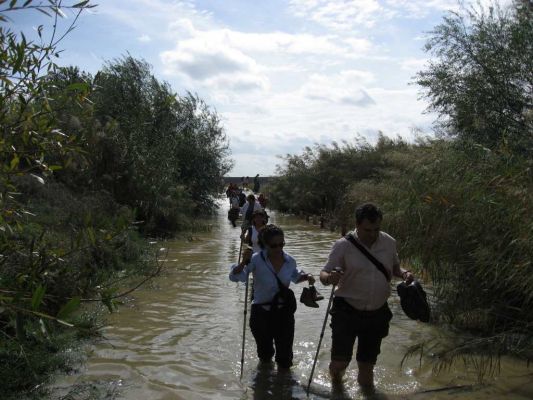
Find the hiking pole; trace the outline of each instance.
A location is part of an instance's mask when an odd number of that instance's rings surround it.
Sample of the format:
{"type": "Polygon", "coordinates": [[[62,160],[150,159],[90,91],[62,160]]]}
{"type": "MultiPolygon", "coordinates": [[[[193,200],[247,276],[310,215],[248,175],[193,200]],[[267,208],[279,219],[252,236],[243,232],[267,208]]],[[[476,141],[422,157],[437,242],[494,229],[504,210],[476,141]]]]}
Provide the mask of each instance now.
{"type": "Polygon", "coordinates": [[[318,344],[317,349],[315,356],[314,361],[309,379],[307,387],[306,392],[307,397],[309,397],[310,386],[312,381],[312,379],[316,365],[320,349],[321,343],[323,338],[328,317],[336,285],[333,285],[330,295],[326,312],[318,344]]]}
{"type": "Polygon", "coordinates": [[[243,371],[244,362],[245,344],[246,322],[247,312],[248,293],[249,281],[249,275],[247,275],[246,283],[245,288],[245,303],[244,307],[243,328],[243,333],[241,358],[240,379],[242,381],[243,371]]]}
{"type": "MultiPolygon", "coordinates": [[[[240,380],[242,379],[243,371],[244,360],[245,342],[246,323],[247,309],[248,289],[249,275],[247,275],[246,283],[245,288],[245,294],[244,315],[243,319],[242,350],[241,355],[240,376],[240,380]]],[[[242,249],[243,245],[243,241],[241,238],[241,240],[238,259],[238,264],[240,264],[242,249]]]]}

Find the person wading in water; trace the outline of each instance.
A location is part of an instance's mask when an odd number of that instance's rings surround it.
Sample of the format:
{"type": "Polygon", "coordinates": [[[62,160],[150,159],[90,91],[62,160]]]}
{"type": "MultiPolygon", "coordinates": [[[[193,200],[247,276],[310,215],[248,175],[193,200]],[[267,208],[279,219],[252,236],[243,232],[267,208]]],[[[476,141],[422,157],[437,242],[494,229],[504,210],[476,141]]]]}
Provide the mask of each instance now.
{"type": "Polygon", "coordinates": [[[255,210],[252,215],[252,222],[246,233],[244,240],[245,243],[252,247],[252,252],[255,253],[260,252],[262,248],[259,239],[260,233],[266,225],[268,221],[268,217],[267,213],[263,210],[255,210]]]}
{"type": "Polygon", "coordinates": [[[363,389],[372,391],[374,387],[373,372],[382,341],[389,333],[389,321],[393,317],[386,301],[391,294],[390,281],[392,275],[402,278],[409,284],[414,278],[410,272],[400,268],[395,239],[380,230],[382,219],[382,211],[374,205],[369,203],[358,207],[356,211],[356,228],[354,232],[335,242],[325,265],[320,274],[320,280],[325,285],[338,285],[336,289],[331,312],[332,344],[329,370],[334,383],[339,384],[352,358],[354,345],[357,337],[356,359],[358,366],[358,382],[363,389]],[[381,268],[360,250],[357,244],[381,264],[381,268]],[[338,267],[342,272],[335,271],[338,267]]]}
{"type": "Polygon", "coordinates": [[[293,364],[294,316],[296,305],[293,292],[288,288],[291,282],[298,283],[307,281],[313,285],[315,281],[313,276],[298,269],[295,260],[282,250],[285,244],[283,229],[271,224],[261,229],[260,240],[264,248],[259,252],[252,255],[252,250],[246,249],[243,253],[243,259],[241,263],[232,265],[229,280],[236,282],[246,282],[248,274],[252,273],[254,278],[253,299],[249,324],[256,343],[258,359],[263,363],[270,363],[274,354],[278,369],[289,369],[293,364]],[[287,291],[291,291],[293,298],[291,302],[287,291]]]}
{"type": "Polygon", "coordinates": [[[255,195],[251,194],[247,196],[247,201],[241,209],[241,212],[243,216],[243,221],[241,226],[242,232],[241,239],[243,239],[247,229],[251,226],[252,222],[252,216],[254,211],[262,209],[260,205],[256,200],[255,195]]]}

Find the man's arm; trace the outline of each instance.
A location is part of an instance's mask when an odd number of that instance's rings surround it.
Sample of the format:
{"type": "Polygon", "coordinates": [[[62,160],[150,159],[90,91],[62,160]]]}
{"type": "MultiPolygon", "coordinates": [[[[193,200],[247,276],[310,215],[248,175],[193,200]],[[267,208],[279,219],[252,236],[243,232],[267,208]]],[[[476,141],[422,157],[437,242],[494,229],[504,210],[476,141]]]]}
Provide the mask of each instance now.
{"type": "Polygon", "coordinates": [[[333,245],[331,252],[328,257],[328,261],[321,271],[319,277],[322,284],[326,286],[332,284],[337,285],[341,277],[341,273],[337,271],[344,267],[343,261],[344,253],[341,247],[342,242],[338,241],[333,245]]]}
{"type": "Polygon", "coordinates": [[[393,275],[400,278],[405,281],[409,284],[410,283],[414,280],[414,277],[412,273],[408,270],[401,268],[399,262],[393,265],[393,275]]]}

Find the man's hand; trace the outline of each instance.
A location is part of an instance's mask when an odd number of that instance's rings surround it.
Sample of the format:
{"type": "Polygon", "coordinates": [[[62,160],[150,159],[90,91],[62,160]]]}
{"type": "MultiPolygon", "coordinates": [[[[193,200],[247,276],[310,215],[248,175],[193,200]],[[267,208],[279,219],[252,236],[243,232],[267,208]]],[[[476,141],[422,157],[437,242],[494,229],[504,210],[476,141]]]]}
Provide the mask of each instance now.
{"type": "Polygon", "coordinates": [[[307,277],[308,282],[311,286],[315,284],[315,278],[312,276],[314,275],[308,274],[307,277]]]}
{"type": "Polygon", "coordinates": [[[405,271],[402,275],[402,277],[408,285],[414,281],[414,275],[409,271],[405,271]]]}
{"type": "Polygon", "coordinates": [[[330,272],[328,277],[327,280],[328,284],[337,285],[338,285],[339,282],[342,276],[343,272],[342,270],[334,270],[330,272]]]}

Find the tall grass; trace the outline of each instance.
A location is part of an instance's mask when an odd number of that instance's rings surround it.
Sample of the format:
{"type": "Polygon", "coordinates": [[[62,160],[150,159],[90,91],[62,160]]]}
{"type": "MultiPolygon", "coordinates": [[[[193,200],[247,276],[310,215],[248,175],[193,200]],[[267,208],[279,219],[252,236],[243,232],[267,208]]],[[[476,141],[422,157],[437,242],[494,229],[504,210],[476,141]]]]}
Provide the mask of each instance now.
{"type": "MultiPolygon", "coordinates": [[[[532,160],[511,154],[504,148],[492,150],[465,141],[421,140],[414,144],[383,139],[375,146],[358,149],[353,146],[334,149],[340,161],[352,156],[352,164],[366,163],[366,168],[357,172],[358,176],[344,168],[328,171],[337,176],[329,180],[340,182],[351,180],[349,185],[314,185],[312,180],[293,173],[296,156],[291,157],[292,163],[280,167],[281,176],[270,186],[274,205],[285,204],[284,199],[307,192],[342,193],[329,211],[336,220],[351,227],[355,224],[353,212],[357,205],[369,201],[376,202],[385,213],[383,228],[397,238],[401,258],[434,285],[435,322],[451,327],[463,340],[435,340],[424,347],[431,348],[438,369],[448,367],[458,360],[474,363],[481,375],[496,369],[498,356],[508,354],[528,360],[533,357],[533,245],[533,187],[532,160]],[[284,192],[280,200],[278,196],[280,189],[284,192]]],[[[312,160],[300,174],[310,172],[323,163],[312,160]]],[[[307,210],[321,212],[310,200],[307,210]]],[[[415,350],[419,351],[425,348],[419,345],[415,350]]],[[[324,152],[315,155],[319,160],[324,152]]],[[[336,160],[327,160],[334,166],[336,160]]]]}

